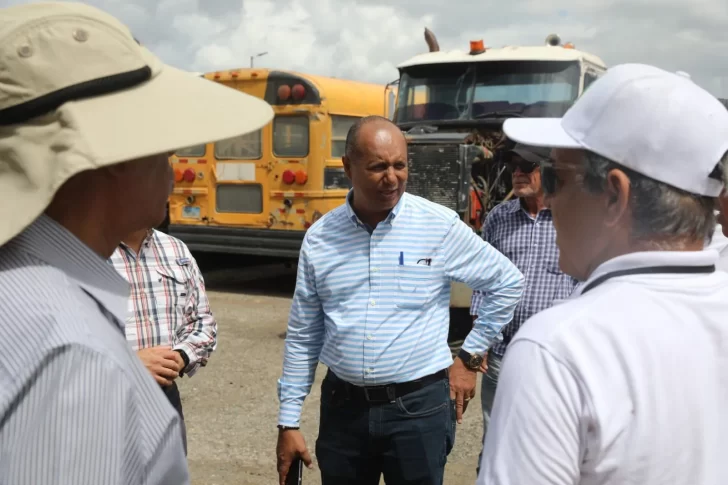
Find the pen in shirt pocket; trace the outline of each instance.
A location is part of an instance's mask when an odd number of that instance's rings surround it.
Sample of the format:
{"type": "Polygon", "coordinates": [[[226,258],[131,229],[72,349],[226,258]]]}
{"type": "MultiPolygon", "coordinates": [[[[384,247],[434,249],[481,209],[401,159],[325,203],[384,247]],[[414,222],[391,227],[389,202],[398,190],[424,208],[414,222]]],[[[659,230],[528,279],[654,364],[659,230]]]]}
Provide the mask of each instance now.
{"type": "Polygon", "coordinates": [[[400,252],[399,257],[399,265],[403,265],[404,263],[404,253],[402,252],[400,252]]]}

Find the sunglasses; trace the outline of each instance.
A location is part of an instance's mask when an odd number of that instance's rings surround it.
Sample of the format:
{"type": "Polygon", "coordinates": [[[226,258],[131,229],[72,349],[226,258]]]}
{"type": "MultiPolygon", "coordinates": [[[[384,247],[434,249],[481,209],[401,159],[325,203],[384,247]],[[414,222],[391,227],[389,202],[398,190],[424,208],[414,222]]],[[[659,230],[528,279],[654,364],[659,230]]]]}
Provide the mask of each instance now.
{"type": "Polygon", "coordinates": [[[521,172],[525,174],[529,174],[533,172],[539,165],[536,163],[524,161],[523,162],[507,161],[506,166],[509,172],[514,173],[519,168],[521,172]]]}

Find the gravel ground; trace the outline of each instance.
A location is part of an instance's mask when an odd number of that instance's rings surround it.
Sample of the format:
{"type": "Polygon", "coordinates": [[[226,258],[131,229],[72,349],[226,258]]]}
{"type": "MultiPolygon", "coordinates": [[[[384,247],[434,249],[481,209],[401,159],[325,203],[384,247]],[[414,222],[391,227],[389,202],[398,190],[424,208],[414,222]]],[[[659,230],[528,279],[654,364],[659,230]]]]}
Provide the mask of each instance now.
{"type": "MultiPolygon", "coordinates": [[[[213,311],[217,319],[219,334],[218,346],[208,365],[192,377],[179,380],[188,437],[189,466],[193,485],[269,485],[277,483],[275,452],[277,406],[276,382],[281,372],[283,340],[291,298],[295,284],[295,270],[278,265],[207,271],[202,265],[213,311]]],[[[445,484],[474,483],[476,463],[481,446],[482,420],[479,396],[471,403],[457,432],[456,443],[448,461],[445,484]]],[[[326,369],[320,364],[315,384],[303,407],[302,429],[312,455],[318,428],[319,386],[326,369]]],[[[304,484],[320,484],[318,469],[305,470],[304,484]]]]}

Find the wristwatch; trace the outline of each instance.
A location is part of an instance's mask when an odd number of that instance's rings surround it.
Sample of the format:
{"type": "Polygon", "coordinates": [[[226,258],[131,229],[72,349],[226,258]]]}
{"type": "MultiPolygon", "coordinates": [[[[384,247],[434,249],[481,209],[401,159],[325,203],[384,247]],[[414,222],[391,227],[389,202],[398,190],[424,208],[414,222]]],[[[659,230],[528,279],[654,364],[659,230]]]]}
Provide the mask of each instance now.
{"type": "Polygon", "coordinates": [[[190,360],[186,353],[181,349],[175,349],[175,351],[179,353],[182,358],[184,362],[184,366],[183,367],[180,371],[179,373],[179,377],[182,377],[184,374],[186,369],[189,365],[190,360]]]}
{"type": "Polygon", "coordinates": [[[278,429],[282,431],[291,430],[298,430],[301,428],[297,427],[294,427],[281,425],[277,425],[278,429]]]}
{"type": "Polygon", "coordinates": [[[483,357],[477,354],[472,354],[462,349],[459,350],[458,356],[464,363],[467,368],[474,371],[479,370],[481,366],[483,361],[483,357]]]}

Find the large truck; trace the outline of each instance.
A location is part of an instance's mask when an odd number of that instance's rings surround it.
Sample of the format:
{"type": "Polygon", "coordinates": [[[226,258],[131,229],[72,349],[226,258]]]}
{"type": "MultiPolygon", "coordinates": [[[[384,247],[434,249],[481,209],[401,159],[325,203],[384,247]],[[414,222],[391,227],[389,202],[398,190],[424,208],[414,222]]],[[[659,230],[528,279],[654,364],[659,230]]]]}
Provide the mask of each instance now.
{"type": "MultiPolygon", "coordinates": [[[[547,35],[544,45],[489,47],[481,40],[471,41],[468,50],[441,51],[434,33],[425,28],[425,39],[430,50],[399,64],[398,93],[393,121],[403,130],[408,141],[409,173],[407,191],[457,211],[466,223],[479,232],[485,215],[496,205],[512,197],[511,182],[502,162],[502,154],[514,145],[502,132],[502,123],[509,117],[561,117],[590,84],[606,71],[607,66],[598,56],[576,49],[572,43],[563,43],[557,34],[547,35]]],[[[451,289],[451,316],[449,340],[454,353],[472,327],[472,320],[469,310],[472,291],[461,283],[453,283],[451,289]]]]}

